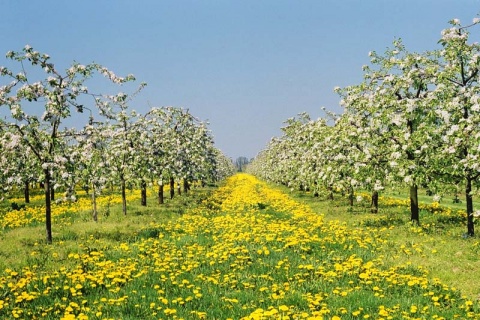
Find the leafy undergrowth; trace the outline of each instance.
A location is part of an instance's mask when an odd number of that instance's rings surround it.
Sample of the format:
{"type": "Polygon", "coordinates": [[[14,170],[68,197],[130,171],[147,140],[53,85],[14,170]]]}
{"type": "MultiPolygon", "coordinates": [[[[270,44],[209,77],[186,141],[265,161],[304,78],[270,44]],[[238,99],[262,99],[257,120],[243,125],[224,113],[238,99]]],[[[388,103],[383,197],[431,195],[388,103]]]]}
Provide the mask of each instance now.
{"type": "MultiPolygon", "coordinates": [[[[0,276],[0,318],[167,319],[392,319],[428,319],[480,318],[478,303],[461,296],[460,292],[436,278],[425,268],[413,263],[394,264],[385,254],[390,243],[391,227],[352,226],[316,213],[308,206],[248,175],[238,173],[208,197],[190,198],[193,203],[200,203],[174,214],[158,213],[150,208],[148,214],[123,217],[110,222],[112,216],[96,224],[89,222],[64,225],[53,245],[47,246],[32,236],[19,245],[30,249],[29,255],[12,267],[6,268],[0,276]]],[[[19,234],[28,226],[5,231],[2,243],[19,234]]],[[[412,246],[403,249],[416,251],[412,246]]]]}

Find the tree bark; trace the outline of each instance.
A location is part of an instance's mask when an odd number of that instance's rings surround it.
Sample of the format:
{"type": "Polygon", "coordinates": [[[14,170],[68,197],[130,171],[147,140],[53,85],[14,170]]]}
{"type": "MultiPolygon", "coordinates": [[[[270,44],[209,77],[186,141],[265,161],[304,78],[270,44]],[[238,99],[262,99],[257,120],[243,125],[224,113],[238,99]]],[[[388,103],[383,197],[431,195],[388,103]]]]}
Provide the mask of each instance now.
{"type": "Polygon", "coordinates": [[[48,169],[46,169],[45,171],[44,169],[45,179],[44,184],[45,206],[45,210],[46,232],[46,237],[47,243],[51,244],[52,242],[52,235],[51,214],[51,184],[50,179],[51,181],[50,173],[48,169]]]}
{"type": "Polygon", "coordinates": [[[328,200],[334,201],[332,200],[334,200],[334,196],[332,187],[328,187],[328,192],[329,192],[328,196],[328,200]]]}
{"type": "Polygon", "coordinates": [[[170,199],[173,199],[175,194],[175,189],[174,191],[175,186],[174,179],[172,176],[170,179],[170,199]]]}
{"type": "Polygon", "coordinates": [[[467,176],[466,183],[466,190],[465,188],[466,196],[467,217],[467,235],[473,237],[474,235],[474,228],[473,207],[473,198],[471,193],[472,189],[472,180],[470,176],[467,176]]]}
{"type": "Polygon", "coordinates": [[[349,190],[349,201],[350,207],[353,207],[354,203],[354,191],[353,187],[350,187],[349,190]]]}
{"type": "Polygon", "coordinates": [[[164,204],[164,187],[163,183],[159,185],[158,194],[158,203],[160,204],[164,204]]]}
{"type": "Polygon", "coordinates": [[[30,203],[30,194],[29,189],[30,191],[30,185],[28,181],[26,183],[25,181],[24,193],[25,203],[30,203]]]}
{"type": "Polygon", "coordinates": [[[93,209],[93,214],[92,212],[93,219],[96,223],[98,220],[97,204],[96,201],[96,191],[95,186],[92,182],[92,192],[91,196],[93,209]]]}
{"type": "Polygon", "coordinates": [[[145,180],[142,180],[141,185],[141,205],[143,206],[147,206],[147,184],[145,180]]]}
{"type": "Polygon", "coordinates": [[[122,210],[124,215],[128,214],[127,213],[126,196],[126,183],[124,178],[122,175],[121,180],[121,185],[122,203],[122,210]]]}
{"type": "Polygon", "coordinates": [[[372,192],[371,212],[372,213],[378,213],[378,202],[379,198],[378,191],[376,191],[376,190],[372,192]]]}
{"type": "Polygon", "coordinates": [[[411,221],[416,223],[418,226],[419,222],[419,215],[418,196],[418,188],[416,184],[413,184],[410,188],[410,201],[411,217],[411,221]]]}

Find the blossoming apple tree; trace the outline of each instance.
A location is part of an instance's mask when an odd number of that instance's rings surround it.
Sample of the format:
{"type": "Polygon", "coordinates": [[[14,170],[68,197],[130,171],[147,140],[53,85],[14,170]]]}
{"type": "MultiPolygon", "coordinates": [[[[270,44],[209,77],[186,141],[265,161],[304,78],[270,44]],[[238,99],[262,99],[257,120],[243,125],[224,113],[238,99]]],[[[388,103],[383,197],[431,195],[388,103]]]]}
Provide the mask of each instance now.
{"type": "Polygon", "coordinates": [[[407,52],[401,41],[395,40],[393,49],[386,50],[385,55],[381,56],[374,52],[370,52],[372,67],[365,66],[364,82],[359,85],[350,86],[338,91],[341,95],[346,114],[359,115],[364,119],[363,130],[368,130],[369,148],[384,150],[389,160],[389,169],[386,176],[391,182],[408,184],[410,191],[411,215],[411,221],[419,222],[418,193],[418,186],[427,184],[430,180],[428,161],[430,147],[437,144],[432,142],[431,127],[437,118],[434,109],[436,101],[431,89],[434,85],[435,73],[438,67],[435,60],[430,58],[428,54],[417,54],[407,52]]]}
{"type": "Polygon", "coordinates": [[[442,185],[464,183],[467,219],[467,235],[474,236],[474,219],[473,196],[479,184],[480,170],[480,96],[480,46],[477,42],[469,43],[469,29],[479,24],[480,19],[476,18],[471,25],[463,26],[457,18],[450,21],[451,27],[442,31],[442,36],[439,42],[443,48],[437,51],[437,57],[440,67],[437,77],[437,88],[436,93],[439,106],[437,110],[438,119],[435,133],[440,136],[442,142],[439,149],[434,158],[438,168],[441,168],[442,185]]]}
{"type": "MultiPolygon", "coordinates": [[[[121,84],[135,79],[132,75],[122,78],[105,68],[95,63],[84,65],[76,63],[63,72],[56,68],[47,54],[43,54],[26,45],[21,52],[8,51],[7,58],[19,63],[20,72],[15,72],[6,67],[0,67],[0,75],[8,80],[7,84],[0,87],[0,110],[6,117],[1,124],[2,128],[8,128],[19,139],[15,140],[25,146],[33,154],[38,170],[42,172],[38,179],[44,183],[45,203],[46,236],[47,242],[52,243],[51,214],[51,195],[53,188],[52,179],[56,176],[68,175],[68,160],[62,146],[71,135],[71,131],[62,129],[63,122],[74,114],[83,112],[83,103],[81,96],[92,96],[84,83],[95,73],[101,73],[115,83],[121,84]],[[39,75],[44,71],[45,77],[39,75]]],[[[92,104],[98,106],[100,114],[108,111],[109,104],[98,103],[102,99],[97,96],[92,104]]],[[[57,179],[56,184],[60,185],[66,179],[57,179]]]]}
{"type": "Polygon", "coordinates": [[[72,152],[73,156],[76,160],[76,180],[75,184],[79,184],[90,194],[92,205],[92,217],[94,221],[98,221],[97,201],[97,197],[107,185],[111,176],[111,169],[108,165],[107,160],[107,152],[109,137],[107,137],[109,124],[95,121],[92,115],[90,116],[88,124],[80,130],[77,139],[77,143],[73,148],[72,152]]]}
{"type": "Polygon", "coordinates": [[[1,172],[0,177],[3,178],[2,185],[3,192],[7,193],[11,188],[15,187],[19,189],[24,188],[24,193],[25,203],[30,203],[30,184],[36,182],[39,174],[37,171],[38,167],[34,156],[31,152],[31,149],[20,142],[21,138],[12,128],[5,127],[4,130],[0,129],[0,149],[2,156],[0,159],[0,164],[1,172]]]}
{"type": "Polygon", "coordinates": [[[371,51],[371,66],[364,66],[364,81],[359,84],[336,90],[341,96],[344,113],[338,120],[330,134],[305,134],[312,126],[295,124],[294,129],[287,133],[288,138],[276,138],[256,158],[250,167],[255,170],[265,171],[263,177],[270,179],[284,178],[287,184],[302,178],[297,175],[292,176],[279,169],[290,166],[300,168],[297,173],[311,172],[313,179],[330,177],[330,182],[338,184],[344,175],[357,181],[363,186],[373,185],[373,189],[381,188],[384,183],[394,186],[408,185],[410,192],[411,221],[419,223],[418,187],[422,186],[443,195],[452,185],[465,184],[467,220],[467,235],[474,235],[474,224],[473,195],[478,192],[480,169],[479,161],[480,153],[480,88],[479,83],[480,45],[468,42],[470,28],[480,23],[478,17],[469,25],[463,27],[457,19],[451,21],[451,27],[443,31],[439,42],[443,48],[419,54],[408,52],[400,40],[395,40],[393,48],[387,50],[383,56],[371,51]],[[295,163],[291,161],[298,151],[302,153],[302,161],[295,163]],[[315,170],[311,167],[312,159],[316,161],[315,170]],[[311,140],[305,149],[304,139],[311,140]],[[291,144],[284,141],[296,141],[291,144]],[[347,168],[355,168],[352,172],[347,168]],[[329,144],[332,139],[335,143],[329,144]]]}
{"type": "Polygon", "coordinates": [[[211,182],[213,183],[224,179],[234,174],[236,170],[235,166],[231,158],[229,158],[218,149],[214,147],[210,150],[214,161],[209,163],[207,170],[210,174],[211,182]]]}

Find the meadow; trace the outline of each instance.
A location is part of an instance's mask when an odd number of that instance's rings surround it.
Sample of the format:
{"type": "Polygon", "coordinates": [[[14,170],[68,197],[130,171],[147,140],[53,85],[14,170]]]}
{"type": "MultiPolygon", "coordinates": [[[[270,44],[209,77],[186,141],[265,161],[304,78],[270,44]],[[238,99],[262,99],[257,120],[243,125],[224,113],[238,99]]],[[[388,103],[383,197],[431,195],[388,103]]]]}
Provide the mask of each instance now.
{"type": "MultiPolygon", "coordinates": [[[[88,198],[79,196],[77,203],[58,203],[53,208],[53,244],[46,245],[42,220],[41,196],[34,197],[31,204],[20,210],[12,210],[11,205],[4,202],[0,212],[0,318],[37,319],[469,319],[480,319],[479,288],[475,276],[480,270],[478,259],[480,246],[478,237],[464,238],[463,213],[457,209],[433,203],[422,204],[421,226],[410,225],[405,199],[381,197],[379,214],[369,214],[368,194],[361,194],[364,200],[349,209],[346,199],[339,196],[333,201],[326,201],[305,193],[290,193],[280,187],[267,184],[248,174],[236,174],[218,188],[196,188],[159,206],[150,191],[148,207],[139,206],[140,192],[131,191],[127,216],[122,215],[119,196],[114,194],[99,199],[101,209],[98,222],[92,222],[88,198]]],[[[21,204],[21,198],[10,201],[21,204]]]]}

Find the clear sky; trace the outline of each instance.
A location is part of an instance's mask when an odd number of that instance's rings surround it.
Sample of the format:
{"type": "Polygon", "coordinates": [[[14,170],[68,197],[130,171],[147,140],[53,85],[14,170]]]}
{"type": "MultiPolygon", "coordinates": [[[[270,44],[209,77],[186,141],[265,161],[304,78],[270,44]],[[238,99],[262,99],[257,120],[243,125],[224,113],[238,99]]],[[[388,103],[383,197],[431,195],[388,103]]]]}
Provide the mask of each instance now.
{"type": "MultiPolygon", "coordinates": [[[[466,24],[480,13],[480,0],[347,0],[240,0],[236,1],[220,0],[178,0],[118,1],[100,0],[64,1],[0,0],[0,66],[5,64],[4,53],[10,50],[19,51],[28,43],[36,50],[50,55],[54,64],[66,66],[75,61],[85,64],[96,62],[106,66],[119,75],[134,74],[138,80],[147,82],[148,86],[131,104],[131,108],[144,113],[152,106],[174,106],[188,108],[193,115],[203,120],[208,120],[218,148],[234,159],[240,156],[251,158],[264,148],[270,139],[281,134],[280,128],[286,119],[306,110],[314,118],[322,116],[321,107],[340,113],[338,97],[332,89],[358,83],[362,80],[362,65],[369,63],[368,51],[384,52],[395,38],[402,38],[408,50],[417,52],[437,48],[441,30],[447,27],[450,19],[457,18],[466,24]]],[[[473,32],[471,40],[480,40],[480,32],[473,32]]]]}

